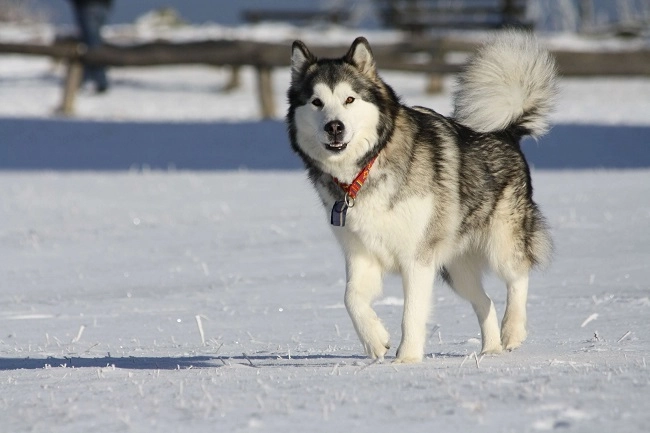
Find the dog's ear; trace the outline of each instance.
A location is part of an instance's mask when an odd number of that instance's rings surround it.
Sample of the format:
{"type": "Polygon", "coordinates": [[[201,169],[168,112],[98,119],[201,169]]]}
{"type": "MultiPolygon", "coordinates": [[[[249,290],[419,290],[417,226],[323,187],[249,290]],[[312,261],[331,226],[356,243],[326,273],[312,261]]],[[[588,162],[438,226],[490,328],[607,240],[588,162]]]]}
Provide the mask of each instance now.
{"type": "Polygon", "coordinates": [[[292,82],[297,82],[306,67],[310,65],[316,61],[316,57],[311,53],[302,41],[297,40],[293,42],[291,60],[291,74],[292,82]]]}
{"type": "Polygon", "coordinates": [[[345,61],[354,65],[364,74],[374,78],[376,75],[376,64],[369,44],[366,38],[362,37],[358,37],[354,41],[344,58],[345,61]]]}

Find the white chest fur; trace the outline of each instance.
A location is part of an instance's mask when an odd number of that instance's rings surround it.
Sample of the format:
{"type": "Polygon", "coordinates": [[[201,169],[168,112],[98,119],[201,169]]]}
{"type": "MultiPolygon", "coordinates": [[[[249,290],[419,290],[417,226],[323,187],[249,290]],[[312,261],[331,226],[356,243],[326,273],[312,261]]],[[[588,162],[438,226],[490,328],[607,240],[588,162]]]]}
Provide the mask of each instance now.
{"type": "MultiPolygon", "coordinates": [[[[332,227],[334,233],[348,255],[356,253],[370,253],[378,259],[386,271],[397,271],[401,265],[411,262],[424,241],[425,235],[434,207],[434,201],[432,195],[404,197],[395,202],[392,201],[394,188],[388,187],[368,191],[361,190],[353,208],[348,209],[345,227],[332,227]]],[[[319,190],[328,214],[335,200],[325,191],[319,190]]]]}

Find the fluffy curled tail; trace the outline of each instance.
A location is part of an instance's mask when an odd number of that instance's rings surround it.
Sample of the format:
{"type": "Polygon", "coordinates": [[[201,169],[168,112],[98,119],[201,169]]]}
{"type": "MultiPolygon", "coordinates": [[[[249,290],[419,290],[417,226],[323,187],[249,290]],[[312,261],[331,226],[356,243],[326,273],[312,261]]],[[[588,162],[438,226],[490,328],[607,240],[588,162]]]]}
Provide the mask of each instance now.
{"type": "Polygon", "coordinates": [[[510,31],[499,34],[492,42],[482,47],[469,62],[465,71],[460,74],[457,90],[455,96],[455,117],[457,121],[479,132],[510,130],[521,136],[528,135],[539,137],[548,131],[549,127],[548,117],[553,107],[556,93],[556,71],[555,62],[548,52],[540,47],[534,37],[529,33],[510,31]]]}

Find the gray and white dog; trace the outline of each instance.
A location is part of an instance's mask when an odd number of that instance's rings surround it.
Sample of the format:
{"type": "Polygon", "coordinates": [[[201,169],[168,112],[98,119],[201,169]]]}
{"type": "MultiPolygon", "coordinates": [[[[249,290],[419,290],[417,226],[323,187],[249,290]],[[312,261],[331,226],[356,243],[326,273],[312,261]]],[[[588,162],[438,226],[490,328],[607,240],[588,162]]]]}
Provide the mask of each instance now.
{"type": "Polygon", "coordinates": [[[403,279],[404,304],[401,341],[394,362],[407,363],[422,361],[426,337],[426,324],[431,306],[434,280],[439,272],[454,290],[472,304],[480,325],[483,353],[497,353],[519,347],[526,337],[526,307],[529,273],[534,266],[547,264],[553,248],[545,221],[532,198],[531,174],[519,145],[523,135],[542,136],[549,127],[547,118],[555,95],[556,70],[553,60],[529,34],[511,31],[500,34],[477,52],[459,78],[452,119],[427,108],[403,106],[391,87],[379,77],[369,43],[362,37],[356,39],[345,56],[337,59],[317,59],[301,41],[293,42],[287,122],[292,148],[301,158],[327,212],[345,256],[347,276],[345,305],[367,355],[381,360],[390,348],[389,334],[371,306],[382,291],[382,278],[386,272],[398,272],[403,279]],[[507,304],[500,328],[493,303],[482,287],[482,275],[487,268],[493,270],[507,285],[507,304]]]}

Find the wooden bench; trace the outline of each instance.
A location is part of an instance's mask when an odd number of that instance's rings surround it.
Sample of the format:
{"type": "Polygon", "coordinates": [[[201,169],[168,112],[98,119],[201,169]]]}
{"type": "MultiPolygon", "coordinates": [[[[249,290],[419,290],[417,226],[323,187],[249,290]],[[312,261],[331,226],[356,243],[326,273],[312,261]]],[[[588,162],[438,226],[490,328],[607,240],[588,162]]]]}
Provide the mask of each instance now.
{"type": "MultiPolygon", "coordinates": [[[[82,64],[89,64],[116,67],[131,67],[197,64],[234,67],[250,66],[256,69],[258,98],[261,118],[272,118],[276,117],[271,75],[273,68],[286,67],[290,65],[290,44],[239,40],[210,40],[190,42],[173,42],[159,41],[134,45],[106,45],[89,51],[82,45],[72,41],[58,41],[48,45],[32,43],[0,43],[0,53],[42,56],[63,60],[68,64],[60,113],[73,116],[75,96],[82,77],[82,64]]],[[[429,74],[452,74],[462,69],[462,64],[450,63],[433,54],[456,51],[473,51],[476,47],[476,43],[442,36],[432,43],[423,39],[386,44],[372,44],[373,52],[380,70],[419,72],[429,74]],[[413,53],[427,54],[424,59],[411,55],[413,53]]],[[[556,57],[560,72],[565,75],[582,76],[624,76],[635,75],[650,76],[650,50],[645,47],[636,50],[591,52],[556,50],[551,53],[556,57]]],[[[320,57],[339,57],[349,49],[349,44],[333,44],[325,46],[312,46],[314,54],[320,57]]]]}
{"type": "Polygon", "coordinates": [[[526,0],[457,0],[452,2],[447,0],[374,0],[378,6],[379,14],[385,26],[416,33],[439,29],[457,29],[461,30],[478,29],[497,29],[507,27],[532,28],[532,24],[525,19],[526,5],[526,0]]]}
{"type": "MultiPolygon", "coordinates": [[[[81,82],[83,73],[83,64],[88,64],[113,67],[132,67],[199,64],[237,68],[244,66],[251,66],[256,69],[258,98],[262,118],[271,118],[276,117],[274,95],[272,87],[272,68],[290,66],[290,43],[270,43],[240,40],[210,40],[190,42],[177,42],[160,41],[130,45],[116,45],[108,43],[89,51],[85,45],[69,39],[59,39],[48,45],[24,43],[0,43],[0,53],[10,53],[49,57],[66,62],[67,68],[62,101],[57,113],[73,116],[76,94],[81,82]]],[[[402,55],[410,50],[399,44],[373,45],[373,51],[381,67],[387,69],[420,72],[453,73],[459,71],[460,65],[450,65],[434,59],[424,62],[414,62],[407,56],[402,55]]],[[[314,48],[318,55],[328,57],[340,57],[350,46],[346,44],[314,48]]]]}

